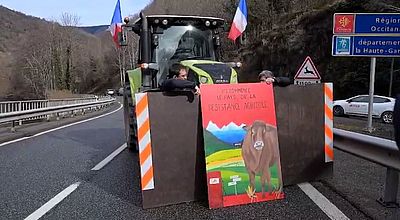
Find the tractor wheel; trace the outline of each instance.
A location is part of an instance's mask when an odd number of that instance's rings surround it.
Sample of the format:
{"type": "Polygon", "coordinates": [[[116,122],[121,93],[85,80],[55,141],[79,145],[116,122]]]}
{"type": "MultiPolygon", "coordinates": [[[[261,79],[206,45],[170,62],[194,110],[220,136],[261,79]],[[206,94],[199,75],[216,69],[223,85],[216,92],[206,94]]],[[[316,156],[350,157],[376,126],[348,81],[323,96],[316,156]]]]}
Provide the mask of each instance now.
{"type": "Polygon", "coordinates": [[[125,132],[127,147],[131,150],[138,151],[137,132],[137,127],[135,110],[135,106],[133,102],[132,95],[130,87],[129,82],[125,84],[124,93],[124,116],[125,128],[125,132]]]}

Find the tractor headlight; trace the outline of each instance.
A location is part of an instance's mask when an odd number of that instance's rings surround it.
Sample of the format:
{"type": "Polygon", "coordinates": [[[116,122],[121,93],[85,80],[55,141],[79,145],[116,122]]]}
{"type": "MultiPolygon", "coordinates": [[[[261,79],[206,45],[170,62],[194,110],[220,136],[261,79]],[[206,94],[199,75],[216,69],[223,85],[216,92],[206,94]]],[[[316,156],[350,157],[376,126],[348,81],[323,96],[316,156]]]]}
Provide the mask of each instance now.
{"type": "Polygon", "coordinates": [[[205,24],[207,27],[210,26],[210,21],[206,21],[205,24]]]}
{"type": "Polygon", "coordinates": [[[145,69],[149,68],[149,64],[147,63],[144,63],[140,64],[140,66],[141,68],[145,69]]]}
{"type": "Polygon", "coordinates": [[[167,25],[168,24],[168,20],[164,19],[162,22],[163,25],[167,25]]]}
{"type": "Polygon", "coordinates": [[[200,79],[200,83],[202,84],[206,84],[208,82],[208,78],[203,76],[201,76],[200,79]]]}

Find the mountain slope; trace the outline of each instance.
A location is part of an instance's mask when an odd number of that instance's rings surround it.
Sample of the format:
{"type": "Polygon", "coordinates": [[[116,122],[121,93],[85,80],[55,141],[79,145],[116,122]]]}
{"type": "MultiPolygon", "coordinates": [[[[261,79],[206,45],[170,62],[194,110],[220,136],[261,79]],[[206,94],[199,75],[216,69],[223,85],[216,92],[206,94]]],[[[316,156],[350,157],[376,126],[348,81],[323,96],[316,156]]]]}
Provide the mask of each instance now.
{"type": "Polygon", "coordinates": [[[11,10],[0,5],[0,100],[5,98],[6,92],[10,89],[11,77],[11,73],[13,68],[12,63],[13,59],[14,59],[13,55],[17,49],[19,44],[30,32],[41,28],[45,26],[47,22],[41,19],[26,15],[22,13],[11,10]]]}
{"type": "Polygon", "coordinates": [[[46,98],[51,90],[69,90],[75,93],[84,93],[91,92],[102,93],[108,88],[117,87],[119,80],[118,53],[109,34],[105,32],[107,25],[101,26],[77,28],[70,26],[62,26],[56,22],[51,22],[8,9],[0,5],[0,100],[29,99],[46,98]]]}
{"type": "Polygon", "coordinates": [[[96,35],[96,36],[104,32],[106,32],[109,26],[110,25],[100,25],[98,26],[94,26],[78,27],[78,29],[79,29],[86,32],[90,34],[96,35]]]}
{"type": "Polygon", "coordinates": [[[233,146],[226,143],[220,140],[210,132],[205,129],[203,129],[204,134],[204,138],[205,146],[207,146],[205,150],[205,153],[206,157],[218,151],[224,150],[228,150],[233,148],[233,146]]]}

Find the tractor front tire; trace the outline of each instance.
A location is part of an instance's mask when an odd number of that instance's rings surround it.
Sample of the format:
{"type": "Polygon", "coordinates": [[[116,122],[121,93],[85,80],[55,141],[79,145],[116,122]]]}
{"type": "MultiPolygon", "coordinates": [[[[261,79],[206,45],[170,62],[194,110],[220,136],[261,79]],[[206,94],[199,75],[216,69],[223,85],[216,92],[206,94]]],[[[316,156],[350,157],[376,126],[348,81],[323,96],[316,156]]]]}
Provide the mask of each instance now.
{"type": "Polygon", "coordinates": [[[137,152],[139,148],[138,146],[137,135],[137,123],[136,119],[135,106],[133,102],[132,95],[130,87],[129,82],[125,84],[124,93],[124,113],[125,131],[126,141],[128,149],[132,150],[137,152]]]}

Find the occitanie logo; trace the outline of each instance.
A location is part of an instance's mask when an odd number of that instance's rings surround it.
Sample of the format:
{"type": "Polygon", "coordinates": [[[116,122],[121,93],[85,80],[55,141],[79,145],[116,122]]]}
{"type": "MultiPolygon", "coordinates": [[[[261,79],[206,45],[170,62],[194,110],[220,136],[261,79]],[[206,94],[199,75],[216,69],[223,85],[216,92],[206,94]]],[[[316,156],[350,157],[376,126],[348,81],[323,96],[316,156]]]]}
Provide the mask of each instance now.
{"type": "Polygon", "coordinates": [[[343,28],[347,27],[350,23],[350,19],[346,17],[342,17],[341,19],[340,17],[339,23],[343,28]]]}

